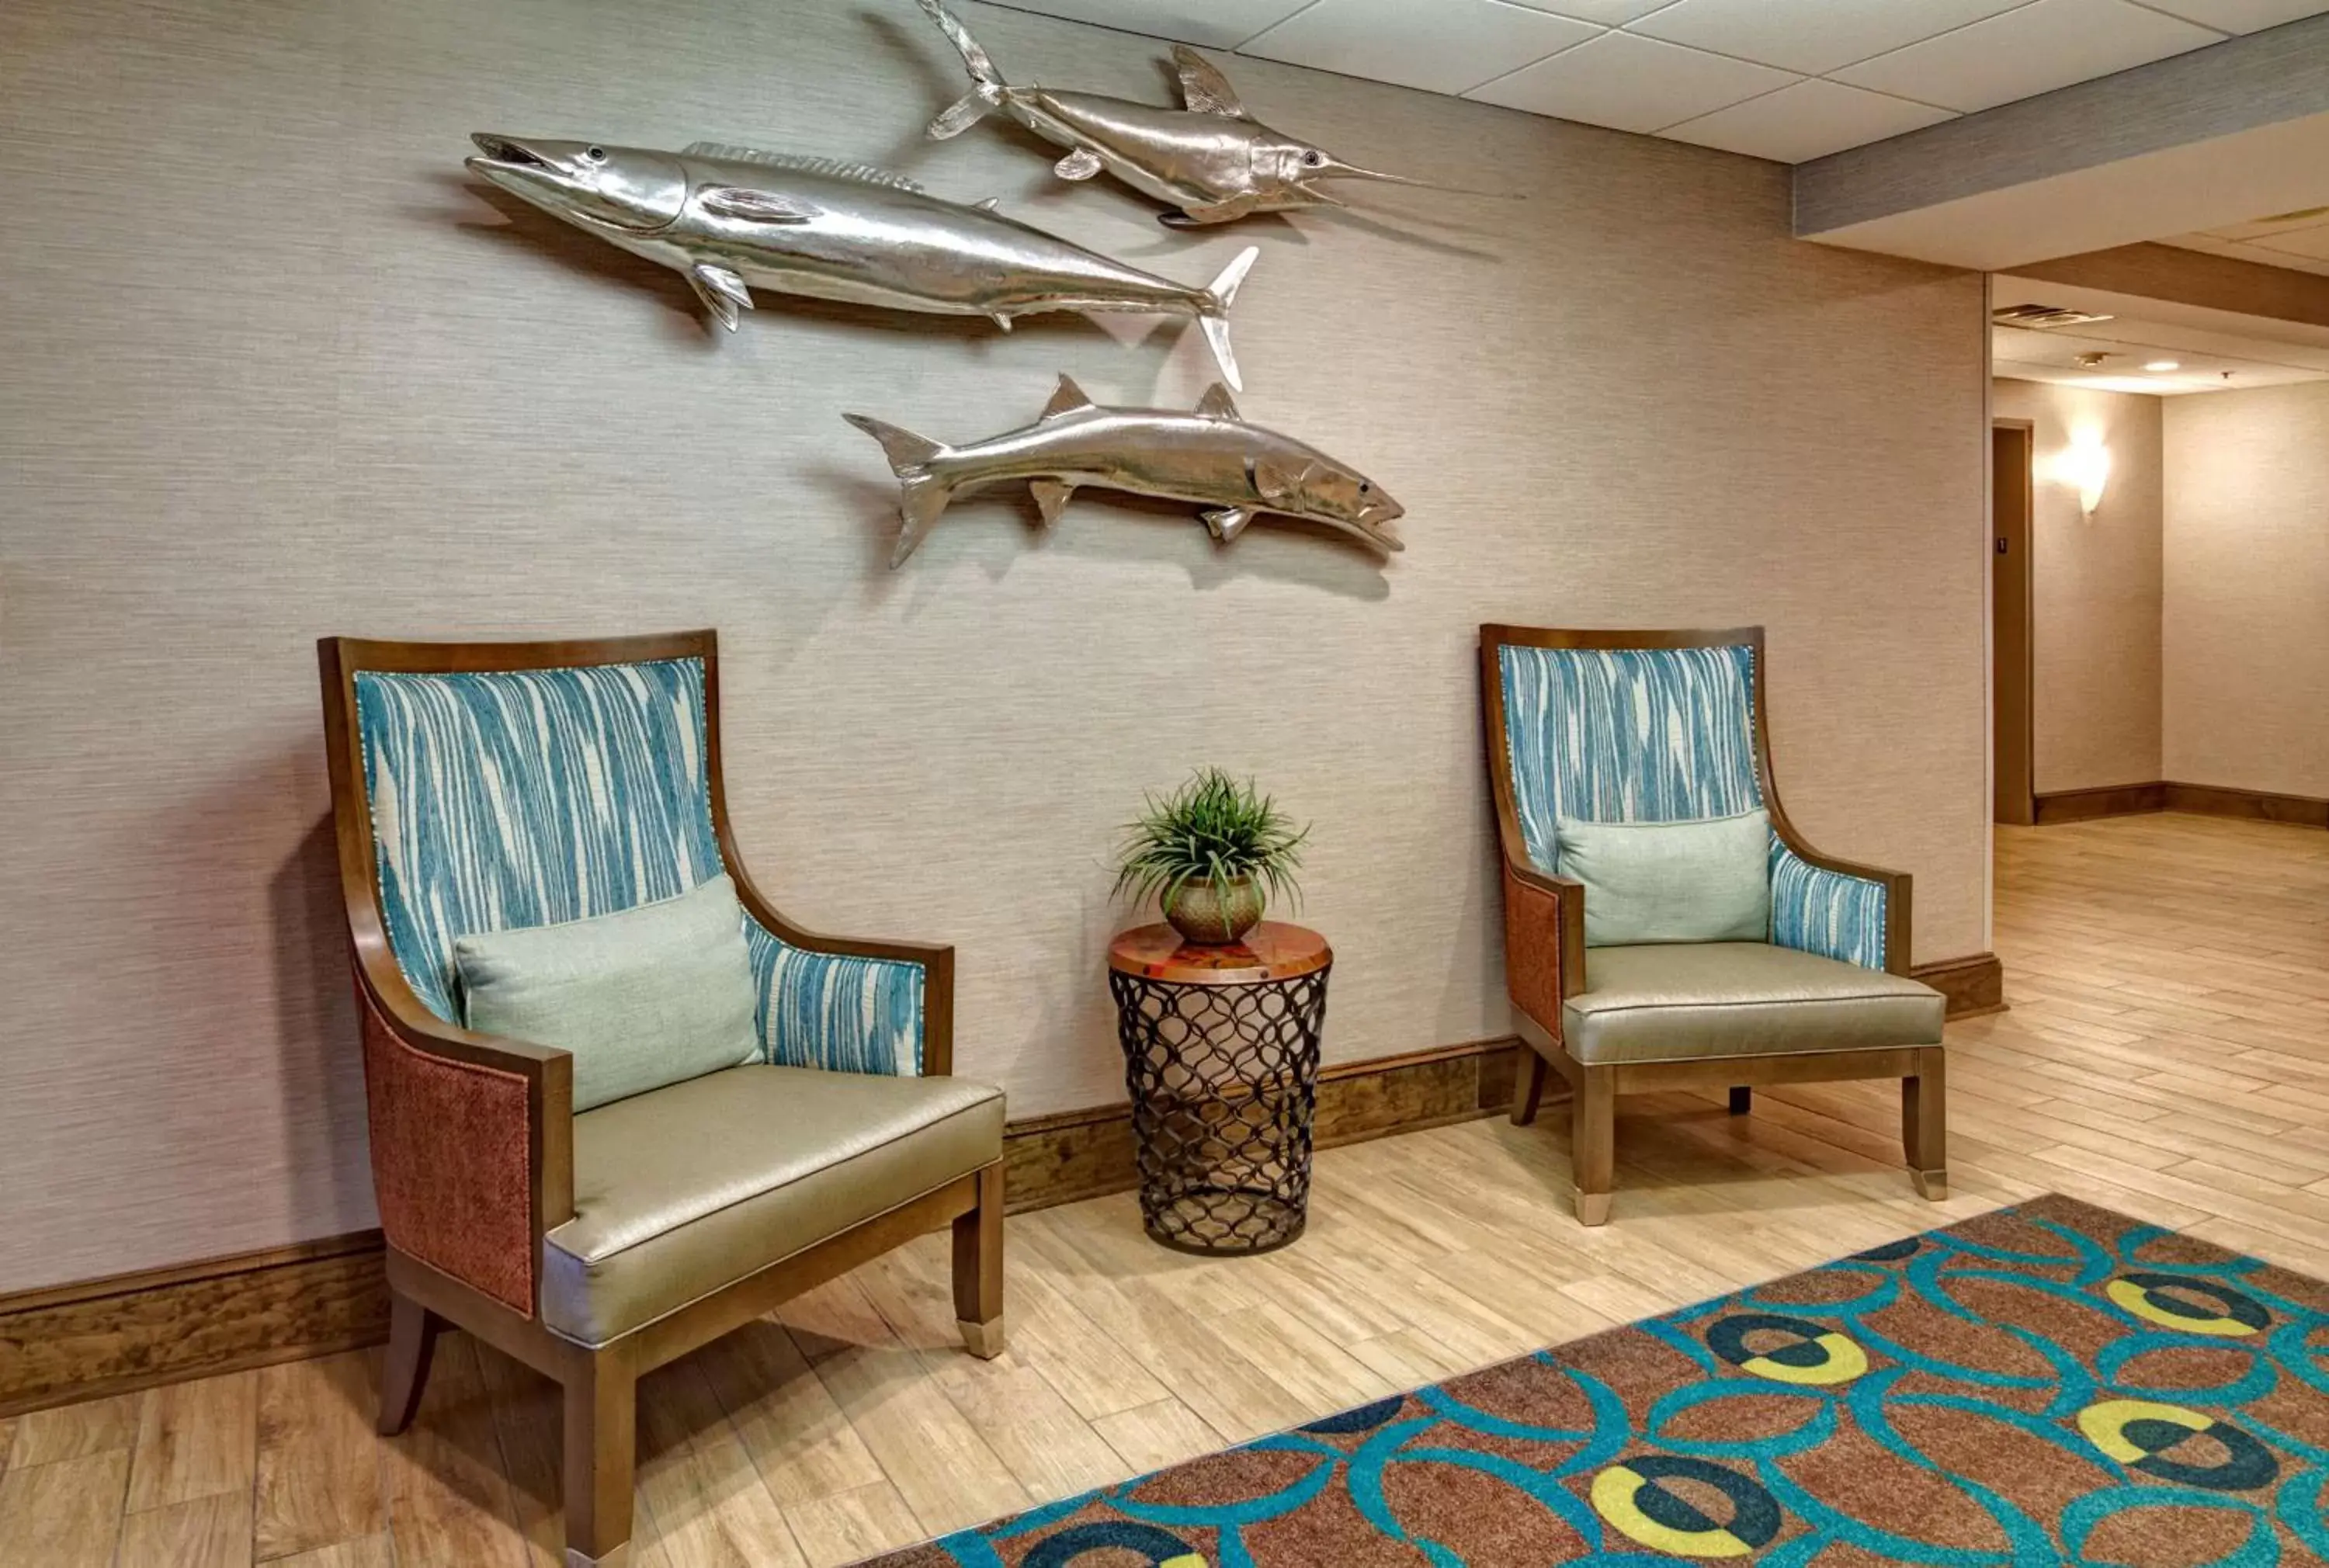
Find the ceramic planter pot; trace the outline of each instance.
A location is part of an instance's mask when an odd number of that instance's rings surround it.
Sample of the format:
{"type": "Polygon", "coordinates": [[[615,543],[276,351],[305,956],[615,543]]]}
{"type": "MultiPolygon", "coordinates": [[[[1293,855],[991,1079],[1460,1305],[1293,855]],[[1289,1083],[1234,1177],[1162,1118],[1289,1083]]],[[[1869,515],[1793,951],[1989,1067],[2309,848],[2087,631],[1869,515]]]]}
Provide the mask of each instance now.
{"type": "Polygon", "coordinates": [[[1262,919],[1266,897],[1259,884],[1250,877],[1233,879],[1228,885],[1226,901],[1220,896],[1211,879],[1197,879],[1185,884],[1163,902],[1163,911],[1168,922],[1189,944],[1220,945],[1235,943],[1262,919]]]}

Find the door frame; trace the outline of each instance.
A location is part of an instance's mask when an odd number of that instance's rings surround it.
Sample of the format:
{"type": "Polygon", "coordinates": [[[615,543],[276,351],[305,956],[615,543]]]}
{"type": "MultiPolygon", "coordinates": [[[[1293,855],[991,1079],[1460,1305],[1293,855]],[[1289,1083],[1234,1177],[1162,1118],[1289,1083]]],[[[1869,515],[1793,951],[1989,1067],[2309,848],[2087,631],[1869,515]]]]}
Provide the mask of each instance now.
{"type": "MultiPolygon", "coordinates": [[[[1991,807],[1992,820],[2015,825],[2034,825],[2036,821],[2035,668],[2035,425],[2032,419],[1993,416],[1991,425],[1993,454],[2000,430],[2019,433],[2024,448],[2021,474],[2025,547],[2022,562],[2023,624],[2022,630],[2024,736],[2022,751],[2025,769],[2016,800],[2007,803],[2005,814],[1999,814],[1998,802],[2013,789],[2015,781],[2004,775],[2005,756],[1995,745],[1996,731],[2003,723],[2003,714],[1992,714],[1993,767],[1996,769],[1991,807]]],[[[1990,498],[1991,568],[1994,579],[1997,540],[2002,537],[1995,508],[1996,484],[2002,476],[1993,473],[1990,498]]],[[[2002,658],[2003,644],[1997,636],[1996,619],[2002,609],[1993,590],[1991,601],[1993,658],[2002,658]]],[[[1998,681],[1993,680],[1993,702],[1998,681]]]]}

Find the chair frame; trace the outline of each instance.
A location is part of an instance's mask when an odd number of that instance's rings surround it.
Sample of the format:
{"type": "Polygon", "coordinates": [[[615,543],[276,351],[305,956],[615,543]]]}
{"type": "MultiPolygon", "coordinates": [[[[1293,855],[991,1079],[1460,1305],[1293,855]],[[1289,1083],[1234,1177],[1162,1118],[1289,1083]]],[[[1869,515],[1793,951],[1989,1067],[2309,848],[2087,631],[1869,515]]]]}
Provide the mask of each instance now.
{"type": "Polygon", "coordinates": [[[745,910],[787,943],[813,951],[914,962],[924,967],[922,1075],[951,1074],[955,958],[950,946],[830,936],[808,931],[781,915],[748,877],[728,816],[721,761],[716,634],[706,630],[642,637],[525,643],[401,642],[326,637],[318,643],[336,840],[360,1004],[402,1046],[429,1056],[523,1078],[527,1100],[531,1242],[537,1264],[533,1310],[523,1313],[390,1244],[386,1262],[392,1316],[378,1420],[382,1434],[402,1432],[417,1411],[438,1331],[449,1322],[559,1383],[564,1390],[564,1495],[569,1568],[626,1568],[632,1526],[636,1384],[640,1376],[764,1314],[779,1304],[929,1231],[952,1224],[954,1300],[967,1349],[983,1358],[999,1355],[1006,1344],[1003,1312],[1004,1164],[999,1160],[790,1255],[599,1347],[553,1333],[540,1319],[539,1261],[546,1235],[573,1217],[571,1056],[566,1052],[448,1025],[425,1007],[409,986],[387,937],[354,687],[357,671],[433,673],[510,671],[695,658],[703,663],[709,803],[719,850],[745,910]]]}
{"type": "Polygon", "coordinates": [[[1550,1065],[1570,1086],[1576,1216],[1583,1225],[1602,1225],[1609,1216],[1614,1181],[1616,1100],[1618,1094],[1726,1086],[1732,1115],[1747,1113],[1755,1086],[1884,1078],[1901,1080],[1903,1150],[1915,1190],[1932,1201],[1946,1199],[1946,1047],[1938,1045],[1656,1062],[1586,1065],[1568,1055],[1562,1035],[1562,1002],[1588,988],[1583,884],[1538,869],[1527,855],[1513,785],[1501,655],[1506,645],[1611,652],[1749,645],[1754,653],[1751,697],[1754,763],[1774,831],[1794,853],[1815,867],[1883,884],[1886,889],[1885,959],[1890,972],[1909,973],[1911,877],[1849,861],[1816,850],[1792,824],[1780,802],[1769,750],[1764,631],[1759,625],[1723,630],[1569,630],[1484,623],[1479,631],[1486,751],[1502,857],[1508,987],[1516,1030],[1524,1044],[1511,1115],[1514,1124],[1530,1124],[1538,1113],[1550,1065]],[[1523,953],[1553,955],[1551,966],[1513,962],[1523,953]]]}

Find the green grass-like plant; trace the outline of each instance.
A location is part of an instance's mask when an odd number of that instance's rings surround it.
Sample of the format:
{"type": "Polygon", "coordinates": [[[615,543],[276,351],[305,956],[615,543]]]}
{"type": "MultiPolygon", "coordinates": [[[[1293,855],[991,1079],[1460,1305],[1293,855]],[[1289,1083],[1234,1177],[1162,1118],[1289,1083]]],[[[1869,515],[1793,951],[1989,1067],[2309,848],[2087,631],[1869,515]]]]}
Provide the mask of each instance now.
{"type": "Polygon", "coordinates": [[[1269,796],[1259,794],[1251,780],[1240,783],[1221,769],[1208,767],[1164,798],[1146,793],[1145,811],[1125,828],[1115,892],[1143,900],[1154,895],[1163,905],[1193,881],[1208,880],[1225,908],[1233,882],[1254,878],[1269,896],[1299,906],[1300,847],[1310,832],[1306,824],[1297,829],[1269,796]]]}

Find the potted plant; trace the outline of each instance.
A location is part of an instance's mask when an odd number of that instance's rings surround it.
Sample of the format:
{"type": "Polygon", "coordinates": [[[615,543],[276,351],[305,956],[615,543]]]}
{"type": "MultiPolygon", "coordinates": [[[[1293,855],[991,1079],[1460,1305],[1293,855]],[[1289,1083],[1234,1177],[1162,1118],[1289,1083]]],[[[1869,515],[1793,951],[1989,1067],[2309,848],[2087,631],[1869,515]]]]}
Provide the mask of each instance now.
{"type": "Polygon", "coordinates": [[[1115,891],[1143,899],[1155,896],[1166,919],[1188,943],[1216,945],[1234,943],[1259,923],[1272,895],[1298,903],[1299,888],[1295,877],[1309,827],[1297,828],[1269,796],[1259,795],[1251,780],[1241,784],[1219,768],[1205,768],[1163,799],[1148,794],[1143,814],[1127,826],[1115,891]]]}

